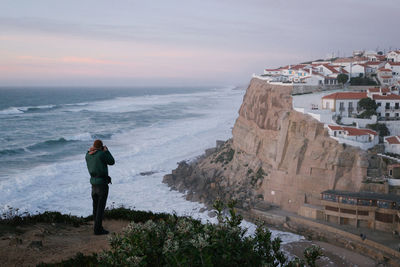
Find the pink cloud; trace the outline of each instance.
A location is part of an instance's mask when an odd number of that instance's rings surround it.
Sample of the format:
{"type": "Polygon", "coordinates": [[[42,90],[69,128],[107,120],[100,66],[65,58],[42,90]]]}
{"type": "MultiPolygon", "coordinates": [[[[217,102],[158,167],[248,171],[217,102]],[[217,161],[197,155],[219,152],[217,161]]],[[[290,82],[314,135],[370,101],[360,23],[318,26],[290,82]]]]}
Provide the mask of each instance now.
{"type": "Polygon", "coordinates": [[[123,64],[120,62],[100,59],[87,57],[83,57],[69,56],[53,58],[49,57],[31,56],[17,56],[17,59],[25,61],[31,61],[39,63],[64,63],[79,64],[100,65],[114,65],[123,64]]]}
{"type": "Polygon", "coordinates": [[[114,61],[98,59],[94,58],[84,57],[80,57],[68,56],[70,57],[65,57],[61,58],[61,61],[67,63],[75,63],[92,64],[121,64],[121,63],[114,61]]]}

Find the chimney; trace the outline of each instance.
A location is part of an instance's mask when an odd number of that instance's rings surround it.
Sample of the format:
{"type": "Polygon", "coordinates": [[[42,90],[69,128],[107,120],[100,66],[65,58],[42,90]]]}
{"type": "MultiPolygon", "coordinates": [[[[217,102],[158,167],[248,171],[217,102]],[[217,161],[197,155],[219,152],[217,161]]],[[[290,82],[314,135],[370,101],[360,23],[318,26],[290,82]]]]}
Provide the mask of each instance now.
{"type": "Polygon", "coordinates": [[[312,66],[309,70],[309,74],[312,75],[312,66]]]}

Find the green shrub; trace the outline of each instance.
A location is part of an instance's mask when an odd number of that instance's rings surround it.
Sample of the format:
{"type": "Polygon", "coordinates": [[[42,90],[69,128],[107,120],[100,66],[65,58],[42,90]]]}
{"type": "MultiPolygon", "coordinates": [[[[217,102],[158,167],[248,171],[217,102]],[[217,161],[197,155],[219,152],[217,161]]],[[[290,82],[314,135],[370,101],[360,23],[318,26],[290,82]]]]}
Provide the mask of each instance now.
{"type": "MultiPolygon", "coordinates": [[[[234,209],[235,201],[228,204],[230,216],[223,216],[224,205],[219,200],[213,205],[217,212],[218,224],[207,223],[203,225],[200,221],[187,217],[169,216],[167,220],[162,220],[157,223],[150,221],[143,223],[131,222],[122,234],[114,234],[110,239],[111,250],[99,254],[98,259],[100,265],[113,266],[304,266],[306,263],[298,258],[290,262],[280,249],[281,242],[279,238],[271,239],[271,233],[263,223],[258,225],[254,236],[246,236],[246,230],[239,226],[242,220],[241,216],[236,214],[234,209]]],[[[312,247],[305,251],[306,260],[308,265],[314,266],[315,262],[322,254],[318,247],[312,247]]]]}
{"type": "Polygon", "coordinates": [[[390,135],[390,132],[386,125],[381,123],[377,123],[373,124],[367,124],[366,127],[367,128],[371,129],[378,132],[379,136],[382,137],[390,135]]]}
{"type": "Polygon", "coordinates": [[[256,178],[257,180],[259,179],[263,179],[266,174],[262,168],[263,167],[260,167],[257,172],[256,174],[256,178]]]}
{"type": "Polygon", "coordinates": [[[235,153],[235,150],[231,148],[229,148],[229,150],[220,153],[215,160],[215,162],[219,162],[224,164],[228,164],[232,160],[235,153]]]}
{"type": "Polygon", "coordinates": [[[7,211],[2,213],[0,220],[0,225],[5,225],[14,226],[31,224],[40,223],[60,223],[69,224],[77,227],[78,226],[84,224],[87,220],[84,218],[70,215],[62,214],[59,212],[55,212],[47,211],[43,213],[32,215],[26,212],[22,213],[19,213],[19,209],[15,209],[10,206],[7,211]]]}
{"type": "MultiPolygon", "coordinates": [[[[19,213],[19,209],[9,207],[7,211],[3,213],[0,219],[0,225],[5,225],[14,226],[31,224],[40,223],[62,223],[72,225],[76,227],[83,224],[87,223],[89,221],[93,220],[93,216],[81,217],[71,215],[61,214],[60,212],[56,212],[46,211],[47,212],[32,215],[26,212],[22,213],[19,213]]],[[[149,220],[157,221],[159,220],[168,218],[170,215],[166,213],[155,213],[148,211],[144,211],[132,210],[128,208],[122,207],[114,208],[116,207],[107,208],[104,213],[104,218],[107,219],[126,220],[136,222],[145,222],[149,220]]]]}
{"type": "MultiPolygon", "coordinates": [[[[239,226],[242,221],[242,217],[236,213],[234,207],[237,203],[232,201],[228,205],[229,216],[224,216],[225,205],[219,199],[214,205],[217,214],[218,224],[204,223],[189,217],[180,217],[163,213],[156,213],[131,210],[123,207],[106,210],[105,217],[111,219],[123,219],[132,221],[122,234],[112,234],[109,239],[111,249],[98,254],[85,255],[78,253],[72,258],[55,264],[39,264],[39,266],[188,266],[315,266],[315,262],[322,254],[320,247],[311,247],[305,250],[305,261],[296,258],[290,262],[280,249],[281,242],[279,238],[272,239],[271,233],[264,223],[258,223],[254,236],[245,235],[247,230],[239,226]]],[[[41,214],[20,216],[17,209],[11,209],[0,220],[0,224],[13,225],[42,222],[51,223],[83,224],[90,220],[91,216],[85,218],[62,214],[57,212],[46,212],[41,214]]],[[[260,176],[263,171],[257,170],[260,176]]]]}
{"type": "MultiPolygon", "coordinates": [[[[166,219],[170,216],[170,214],[164,213],[154,213],[150,211],[146,211],[134,210],[120,206],[122,207],[106,209],[104,213],[104,218],[109,219],[122,220],[126,220],[134,222],[145,222],[149,220],[157,221],[161,220],[166,219]]],[[[93,216],[91,214],[90,216],[86,217],[87,220],[93,220],[93,216]]]]}
{"type": "Polygon", "coordinates": [[[354,77],[350,79],[350,83],[352,86],[369,85],[377,85],[375,81],[369,78],[365,77],[354,77]]]}

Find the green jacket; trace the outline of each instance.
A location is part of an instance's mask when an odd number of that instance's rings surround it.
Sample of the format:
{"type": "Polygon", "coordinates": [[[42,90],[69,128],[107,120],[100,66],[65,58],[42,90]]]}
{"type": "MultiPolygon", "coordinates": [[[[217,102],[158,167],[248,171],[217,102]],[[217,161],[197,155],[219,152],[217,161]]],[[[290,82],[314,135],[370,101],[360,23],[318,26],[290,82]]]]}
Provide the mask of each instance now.
{"type": "Polygon", "coordinates": [[[89,182],[93,185],[98,184],[107,184],[106,178],[108,177],[108,166],[106,165],[114,165],[115,161],[113,157],[109,151],[102,151],[98,150],[94,153],[89,155],[89,151],[87,152],[85,157],[88,170],[91,177],[89,182]]]}

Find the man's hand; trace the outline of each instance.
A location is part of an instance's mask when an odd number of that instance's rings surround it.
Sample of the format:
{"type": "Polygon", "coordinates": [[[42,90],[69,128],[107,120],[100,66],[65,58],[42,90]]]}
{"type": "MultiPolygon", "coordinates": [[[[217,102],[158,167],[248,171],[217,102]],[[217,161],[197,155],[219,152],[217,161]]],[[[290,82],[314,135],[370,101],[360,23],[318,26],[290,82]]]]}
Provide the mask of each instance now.
{"type": "Polygon", "coordinates": [[[103,151],[108,151],[108,150],[107,146],[103,146],[103,151]]]}

